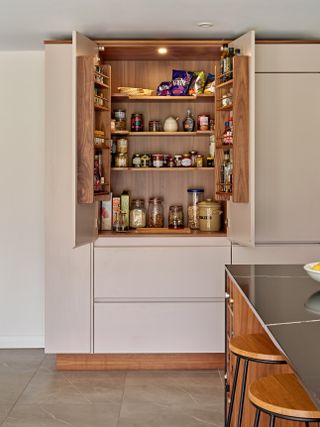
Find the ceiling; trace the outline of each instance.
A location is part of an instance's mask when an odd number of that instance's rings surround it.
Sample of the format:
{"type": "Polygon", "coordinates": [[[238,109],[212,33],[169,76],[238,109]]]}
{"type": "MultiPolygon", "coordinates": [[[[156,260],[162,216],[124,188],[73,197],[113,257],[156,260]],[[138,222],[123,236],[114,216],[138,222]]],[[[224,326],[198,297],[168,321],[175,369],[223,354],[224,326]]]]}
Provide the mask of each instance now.
{"type": "Polygon", "coordinates": [[[258,38],[287,38],[320,39],[320,0],[314,0],[160,0],[10,0],[0,0],[0,50],[41,50],[43,39],[69,39],[72,30],[77,30],[90,37],[101,39],[143,39],[158,38],[201,39],[234,38],[249,30],[255,30],[258,38]],[[209,21],[215,25],[211,28],[199,28],[196,23],[209,21]]]}

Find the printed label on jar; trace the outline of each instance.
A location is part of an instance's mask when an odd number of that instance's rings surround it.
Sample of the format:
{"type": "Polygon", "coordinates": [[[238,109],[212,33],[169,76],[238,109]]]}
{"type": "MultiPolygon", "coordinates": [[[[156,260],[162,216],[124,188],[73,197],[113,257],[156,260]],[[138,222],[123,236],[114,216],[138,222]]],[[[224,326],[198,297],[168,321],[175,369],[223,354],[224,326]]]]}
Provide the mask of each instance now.
{"type": "Polygon", "coordinates": [[[191,158],[183,158],[181,162],[181,165],[184,167],[190,167],[192,163],[191,158]]]}
{"type": "Polygon", "coordinates": [[[163,160],[162,160],[156,159],[158,160],[153,160],[153,167],[154,167],[158,168],[163,167],[163,160]]]}
{"type": "Polygon", "coordinates": [[[203,216],[199,215],[199,219],[206,220],[212,220],[213,217],[211,215],[209,216],[203,216]]]}

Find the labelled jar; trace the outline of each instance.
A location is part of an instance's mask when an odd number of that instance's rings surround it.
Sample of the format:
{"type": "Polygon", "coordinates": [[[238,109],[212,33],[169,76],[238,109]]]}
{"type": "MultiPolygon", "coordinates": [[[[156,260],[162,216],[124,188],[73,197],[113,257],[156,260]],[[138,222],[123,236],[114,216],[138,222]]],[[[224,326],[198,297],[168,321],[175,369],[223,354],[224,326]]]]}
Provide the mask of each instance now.
{"type": "Polygon", "coordinates": [[[200,228],[199,217],[199,208],[198,203],[202,202],[203,201],[204,193],[204,189],[200,188],[190,188],[187,190],[188,194],[188,207],[187,211],[188,217],[188,226],[193,230],[197,230],[200,228]]]}
{"type": "Polygon", "coordinates": [[[126,153],[116,153],[115,158],[115,167],[121,168],[122,167],[128,167],[128,154],[126,153]]]}
{"type": "Polygon", "coordinates": [[[191,156],[189,153],[184,153],[182,157],[181,164],[182,167],[191,167],[192,163],[191,156]]]}
{"type": "Polygon", "coordinates": [[[148,213],[148,227],[151,228],[162,228],[164,225],[164,215],[162,203],[162,199],[157,197],[154,197],[149,199],[148,213]]]}
{"type": "Polygon", "coordinates": [[[221,227],[221,220],[223,212],[221,208],[221,204],[210,199],[206,199],[198,204],[199,208],[199,225],[201,231],[219,231],[221,227]]]}
{"type": "Polygon", "coordinates": [[[142,199],[134,199],[136,200],[132,200],[131,204],[130,215],[130,227],[135,229],[136,228],[142,228],[146,226],[146,210],[144,204],[144,200],[142,199]]]}
{"type": "Polygon", "coordinates": [[[131,131],[134,132],[141,132],[145,129],[144,128],[143,114],[139,113],[133,113],[131,116],[131,131]]]}
{"type": "Polygon", "coordinates": [[[163,162],[164,162],[163,158],[163,154],[158,154],[154,153],[156,154],[152,154],[152,166],[156,168],[164,167],[163,166],[163,162]]]}
{"type": "Polygon", "coordinates": [[[121,138],[117,139],[117,152],[120,153],[127,153],[128,151],[128,139],[124,138],[121,138]]]}
{"type": "Polygon", "coordinates": [[[172,205],[169,207],[168,222],[168,228],[175,229],[180,229],[184,228],[184,218],[183,209],[182,205],[172,205]]]}
{"type": "Polygon", "coordinates": [[[135,153],[132,158],[132,167],[137,167],[135,168],[141,167],[141,155],[139,153],[135,153]]]}

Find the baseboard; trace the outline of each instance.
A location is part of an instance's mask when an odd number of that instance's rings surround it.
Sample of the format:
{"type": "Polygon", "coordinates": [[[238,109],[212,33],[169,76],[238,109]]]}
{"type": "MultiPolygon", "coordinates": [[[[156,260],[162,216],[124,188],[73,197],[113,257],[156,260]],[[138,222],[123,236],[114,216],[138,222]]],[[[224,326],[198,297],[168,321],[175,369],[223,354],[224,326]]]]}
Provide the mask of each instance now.
{"type": "Polygon", "coordinates": [[[27,348],[44,348],[44,336],[42,335],[36,336],[0,336],[0,349],[27,348]]]}
{"type": "Polygon", "coordinates": [[[164,354],[57,354],[56,359],[56,366],[57,370],[171,370],[169,369],[178,370],[224,369],[224,353],[166,353],[164,354]]]}

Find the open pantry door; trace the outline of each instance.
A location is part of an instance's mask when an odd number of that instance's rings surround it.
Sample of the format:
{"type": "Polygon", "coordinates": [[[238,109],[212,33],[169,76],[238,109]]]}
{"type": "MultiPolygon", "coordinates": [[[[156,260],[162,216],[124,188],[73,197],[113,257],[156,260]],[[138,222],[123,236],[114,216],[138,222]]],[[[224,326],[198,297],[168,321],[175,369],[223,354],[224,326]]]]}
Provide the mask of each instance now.
{"type": "Polygon", "coordinates": [[[241,55],[245,55],[249,57],[249,129],[249,150],[248,154],[249,176],[249,199],[248,203],[236,203],[231,200],[227,202],[227,211],[228,219],[227,234],[231,242],[247,246],[255,246],[255,148],[255,61],[255,31],[250,31],[229,44],[230,47],[239,48],[241,52],[241,55]]]}
{"type": "Polygon", "coordinates": [[[73,151],[73,175],[74,179],[73,186],[74,216],[74,246],[76,247],[93,242],[97,237],[98,229],[97,222],[96,205],[94,201],[93,186],[93,166],[94,148],[93,144],[94,130],[94,107],[93,74],[94,58],[97,53],[97,44],[79,33],[74,31],[72,34],[72,69],[73,115],[72,119],[73,123],[73,139],[72,143],[73,151]]]}

